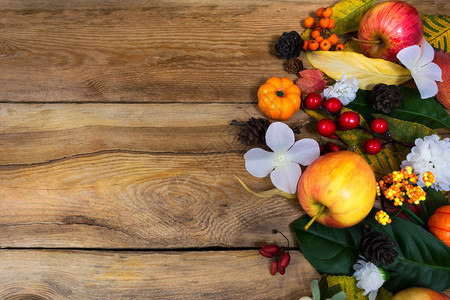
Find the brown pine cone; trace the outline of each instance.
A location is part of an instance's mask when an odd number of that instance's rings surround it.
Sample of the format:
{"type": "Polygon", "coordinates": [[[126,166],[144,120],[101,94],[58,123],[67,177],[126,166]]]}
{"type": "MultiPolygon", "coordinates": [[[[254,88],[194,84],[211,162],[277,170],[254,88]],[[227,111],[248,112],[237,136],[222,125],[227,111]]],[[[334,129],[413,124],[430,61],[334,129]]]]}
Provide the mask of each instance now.
{"type": "Polygon", "coordinates": [[[370,96],[370,100],[374,109],[380,111],[384,113],[388,113],[392,112],[401,105],[403,99],[403,95],[400,89],[397,85],[388,85],[381,83],[374,86],[371,91],[370,96]]]}
{"type": "Polygon", "coordinates": [[[288,73],[293,74],[297,74],[301,71],[303,70],[303,61],[297,58],[293,58],[288,60],[285,66],[285,69],[288,73]]]}
{"type": "Polygon", "coordinates": [[[248,121],[243,124],[238,134],[238,140],[246,145],[253,145],[265,142],[265,136],[268,126],[269,128],[270,123],[267,119],[261,118],[256,118],[251,117],[248,121]]]}
{"type": "Polygon", "coordinates": [[[396,245],[396,243],[386,235],[382,233],[373,231],[369,231],[361,238],[359,246],[359,254],[365,257],[366,260],[371,262],[377,265],[381,264],[386,265],[393,263],[395,258],[398,256],[398,252],[394,248],[396,245]]]}

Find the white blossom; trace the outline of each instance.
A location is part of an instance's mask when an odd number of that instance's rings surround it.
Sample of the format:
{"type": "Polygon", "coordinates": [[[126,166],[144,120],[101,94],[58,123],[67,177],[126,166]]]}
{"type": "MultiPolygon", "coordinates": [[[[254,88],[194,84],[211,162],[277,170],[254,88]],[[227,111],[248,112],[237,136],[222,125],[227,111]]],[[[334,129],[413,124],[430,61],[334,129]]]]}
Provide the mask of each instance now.
{"type": "Polygon", "coordinates": [[[367,262],[363,260],[357,260],[357,263],[352,266],[355,271],[356,272],[352,275],[356,278],[357,282],[356,286],[364,291],[363,295],[365,296],[369,293],[369,299],[373,300],[376,298],[378,290],[384,283],[387,278],[387,274],[386,274],[375,265],[371,262],[367,262]]]}
{"type": "Polygon", "coordinates": [[[322,95],[327,99],[334,97],[339,99],[343,105],[346,105],[353,101],[356,97],[356,93],[359,89],[358,84],[356,77],[351,79],[347,79],[347,75],[343,73],[341,80],[337,80],[335,84],[324,89],[322,95]]]}
{"type": "Polygon", "coordinates": [[[450,183],[450,139],[448,138],[441,140],[438,135],[434,134],[433,135],[424,137],[423,139],[419,138],[415,140],[415,145],[402,163],[401,168],[411,166],[413,170],[418,176],[418,185],[424,188],[425,184],[422,178],[424,173],[428,171],[432,172],[435,178],[435,182],[430,186],[433,188],[440,191],[448,191],[450,183]]]}
{"type": "Polygon", "coordinates": [[[434,58],[434,51],[431,45],[422,37],[421,46],[415,45],[403,49],[398,52],[397,57],[404,66],[409,69],[419,91],[422,99],[432,97],[436,95],[438,91],[438,87],[436,81],[442,82],[442,71],[438,65],[432,62],[434,58]]]}
{"type": "Polygon", "coordinates": [[[309,138],[302,139],[296,142],[293,131],[285,124],[281,122],[274,122],[268,128],[265,136],[267,146],[274,151],[272,153],[259,148],[254,148],[246,152],[244,156],[246,169],[251,174],[256,177],[265,177],[270,173],[271,180],[275,187],[290,194],[296,194],[298,181],[301,175],[301,169],[299,164],[307,166],[320,156],[319,144],[314,140],[309,138]]]}

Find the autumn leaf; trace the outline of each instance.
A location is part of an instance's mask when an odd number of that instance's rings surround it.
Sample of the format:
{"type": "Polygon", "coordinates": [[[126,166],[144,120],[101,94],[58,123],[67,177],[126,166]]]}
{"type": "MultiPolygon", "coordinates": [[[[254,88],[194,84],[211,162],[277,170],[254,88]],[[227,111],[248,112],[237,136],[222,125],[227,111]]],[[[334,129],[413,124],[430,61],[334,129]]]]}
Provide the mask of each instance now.
{"type": "Polygon", "coordinates": [[[300,88],[301,92],[305,95],[312,92],[319,93],[319,94],[327,87],[326,82],[323,77],[324,75],[321,70],[315,69],[311,69],[313,70],[304,70],[298,73],[301,77],[296,81],[296,85],[300,88]]]}
{"type": "Polygon", "coordinates": [[[435,50],[435,55],[434,62],[441,68],[442,72],[442,82],[437,82],[438,88],[438,92],[436,96],[437,100],[447,109],[450,109],[450,54],[441,50],[435,50]]]}
{"type": "Polygon", "coordinates": [[[411,72],[407,69],[395,63],[382,59],[370,58],[358,53],[342,51],[307,51],[306,56],[313,67],[319,69],[333,79],[338,80],[342,78],[343,74],[346,74],[348,79],[356,76],[360,89],[371,90],[377,83],[384,83],[388,85],[399,85],[411,79],[411,72]]]}
{"type": "Polygon", "coordinates": [[[450,17],[443,15],[421,15],[421,19],[423,24],[423,35],[426,40],[435,48],[443,50],[449,52],[450,48],[447,46],[450,41],[450,17]]]}

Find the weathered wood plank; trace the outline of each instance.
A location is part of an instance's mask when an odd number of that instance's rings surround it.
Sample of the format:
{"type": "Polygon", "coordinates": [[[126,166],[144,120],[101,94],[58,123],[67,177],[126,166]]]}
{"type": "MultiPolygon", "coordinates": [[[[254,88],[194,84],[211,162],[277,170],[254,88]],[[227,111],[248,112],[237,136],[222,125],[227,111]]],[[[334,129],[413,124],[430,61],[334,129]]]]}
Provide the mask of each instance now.
{"type": "MultiPolygon", "coordinates": [[[[186,154],[182,155],[112,152],[84,155],[42,164],[18,167],[14,166],[0,168],[0,247],[150,248],[149,249],[217,246],[234,247],[256,247],[267,241],[280,240],[269,231],[273,228],[289,233],[289,224],[304,214],[297,201],[278,197],[263,199],[251,195],[242,188],[233,176],[237,175],[247,182],[254,190],[267,190],[273,188],[269,178],[261,179],[252,177],[245,169],[242,155],[234,153],[212,153],[205,155],[186,154]]],[[[291,234],[292,243],[296,238],[291,234]]]]}
{"type": "MultiPolygon", "coordinates": [[[[226,0],[180,1],[112,1],[20,1],[8,0],[0,2],[0,58],[2,69],[0,76],[0,101],[22,101],[45,102],[71,101],[130,102],[251,102],[255,100],[258,86],[271,76],[286,76],[282,66],[283,61],[274,54],[273,44],[283,31],[303,31],[302,20],[317,9],[318,1],[230,1],[226,0]]],[[[432,13],[449,10],[449,2],[445,0],[426,1],[409,0],[422,13],[432,13]]],[[[334,1],[324,1],[321,6],[333,5],[334,1]]]]}
{"type": "Polygon", "coordinates": [[[310,295],[309,281],[319,276],[300,253],[292,251],[292,258],[284,276],[278,275],[272,277],[269,273],[269,260],[259,255],[256,250],[242,251],[180,252],[113,252],[101,251],[1,250],[0,255],[0,299],[184,299],[297,299],[305,295],[310,295]]]}
{"type": "MultiPolygon", "coordinates": [[[[26,164],[41,163],[88,153],[95,153],[103,151],[130,151],[150,153],[193,153],[242,152],[250,148],[237,140],[238,127],[229,125],[231,120],[245,121],[252,117],[264,117],[256,104],[44,104],[0,104],[0,165],[26,164]]],[[[305,124],[297,138],[311,137],[317,139],[314,123],[303,111],[299,112],[287,122],[292,128],[300,124],[305,124]]]]}

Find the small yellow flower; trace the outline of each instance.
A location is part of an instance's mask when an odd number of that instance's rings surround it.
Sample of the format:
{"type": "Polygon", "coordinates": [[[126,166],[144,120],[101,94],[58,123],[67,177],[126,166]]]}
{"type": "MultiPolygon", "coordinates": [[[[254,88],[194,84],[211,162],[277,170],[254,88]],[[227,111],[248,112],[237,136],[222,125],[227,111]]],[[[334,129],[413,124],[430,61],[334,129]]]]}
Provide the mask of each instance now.
{"type": "Polygon", "coordinates": [[[390,224],[392,221],[387,213],[382,210],[381,210],[376,213],[375,218],[380,224],[385,225],[390,224]]]}
{"type": "Polygon", "coordinates": [[[427,187],[431,186],[435,181],[435,178],[432,172],[428,171],[423,174],[423,178],[422,178],[424,182],[427,187]]]}

